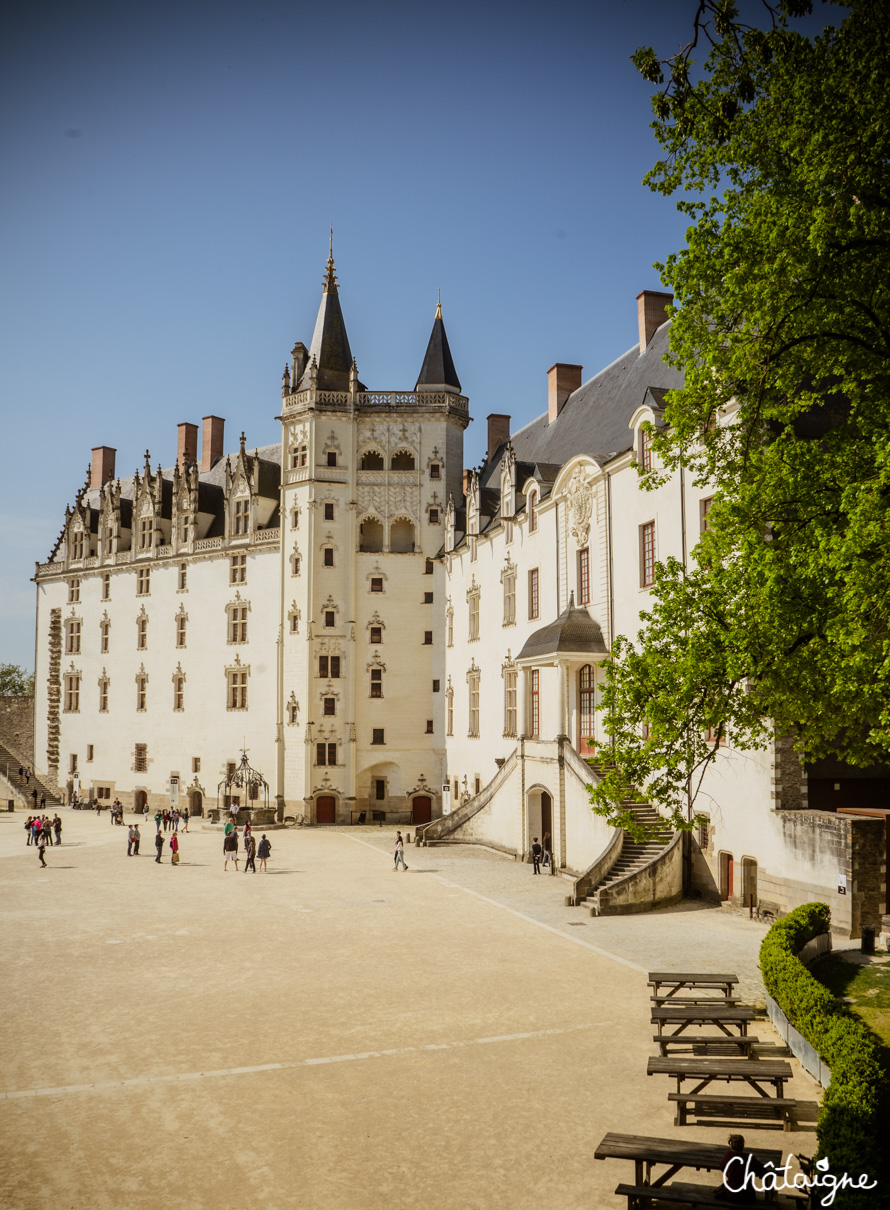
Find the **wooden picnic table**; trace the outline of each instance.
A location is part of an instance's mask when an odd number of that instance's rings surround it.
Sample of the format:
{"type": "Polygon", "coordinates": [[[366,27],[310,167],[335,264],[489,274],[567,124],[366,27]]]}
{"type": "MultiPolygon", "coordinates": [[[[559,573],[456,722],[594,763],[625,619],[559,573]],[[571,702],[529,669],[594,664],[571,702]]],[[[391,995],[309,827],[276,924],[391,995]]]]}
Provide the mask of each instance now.
{"type": "Polygon", "coordinates": [[[738,975],[733,973],[683,972],[648,972],[648,982],[653,988],[654,998],[669,999],[688,989],[692,991],[710,990],[721,991],[727,999],[731,997],[733,988],[739,981],[738,975]],[[662,997],[660,990],[662,985],[669,989],[662,997]]]}
{"type": "Polygon", "coordinates": [[[792,1078],[792,1070],[788,1062],[740,1059],[649,1057],[646,1075],[665,1074],[676,1080],[676,1093],[683,1094],[684,1100],[676,1099],[675,1125],[685,1125],[686,1103],[692,1101],[715,1081],[733,1082],[738,1081],[746,1083],[763,1098],[782,1100],[784,1083],[792,1078]],[[696,1081],[695,1087],[684,1091],[683,1083],[688,1080],[696,1081]]]}
{"type": "Polygon", "coordinates": [[[651,1023],[657,1026],[659,1039],[663,1034],[666,1025],[678,1026],[668,1037],[676,1037],[693,1025],[713,1025],[728,1037],[732,1037],[731,1027],[735,1027],[742,1036],[746,1036],[748,1023],[756,1017],[752,1008],[743,1005],[731,1006],[722,1005],[718,1002],[712,1006],[704,1005],[665,1005],[652,1008],[651,1023]]]}
{"type": "MultiPolygon", "coordinates": [[[[612,1159],[631,1160],[634,1164],[636,1186],[647,1185],[656,1188],[663,1185],[684,1168],[722,1172],[722,1161],[727,1151],[726,1144],[711,1144],[615,1133],[606,1134],[595,1151],[594,1158],[599,1160],[612,1159]],[[658,1166],[664,1166],[666,1170],[655,1177],[652,1170],[658,1166]]],[[[750,1148],[751,1153],[764,1165],[780,1168],[783,1162],[783,1152],[779,1149],[750,1148]]]]}

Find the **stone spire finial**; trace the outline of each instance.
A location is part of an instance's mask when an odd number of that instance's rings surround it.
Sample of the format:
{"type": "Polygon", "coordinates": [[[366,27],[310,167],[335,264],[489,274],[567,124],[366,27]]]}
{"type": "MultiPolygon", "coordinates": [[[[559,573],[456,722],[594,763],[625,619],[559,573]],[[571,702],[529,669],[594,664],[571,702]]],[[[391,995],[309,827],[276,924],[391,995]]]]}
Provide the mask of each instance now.
{"type": "Polygon", "coordinates": [[[240,435],[240,452],[243,456],[245,453],[245,434],[243,430],[240,435]]]}
{"type": "Polygon", "coordinates": [[[334,294],[338,294],[338,285],[335,272],[332,247],[333,237],[333,227],[331,223],[329,253],[323,285],[323,292],[326,294],[330,293],[334,294]]]}

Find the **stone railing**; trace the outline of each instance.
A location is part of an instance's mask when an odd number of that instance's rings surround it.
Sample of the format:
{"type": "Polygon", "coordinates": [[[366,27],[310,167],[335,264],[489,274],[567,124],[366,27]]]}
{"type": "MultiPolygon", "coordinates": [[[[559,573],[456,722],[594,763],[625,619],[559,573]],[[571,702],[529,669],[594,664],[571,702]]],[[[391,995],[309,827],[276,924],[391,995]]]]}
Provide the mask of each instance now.
{"type": "Polygon", "coordinates": [[[170,557],[173,553],[173,545],[164,545],[156,547],[156,553],[157,557],[170,557]]]}
{"type": "Polygon", "coordinates": [[[468,412],[468,397],[447,392],[381,391],[360,392],[353,396],[348,392],[314,391],[310,389],[294,393],[284,397],[282,408],[284,412],[311,404],[317,404],[347,408],[352,404],[361,409],[370,408],[395,411],[407,409],[422,410],[433,408],[451,407],[463,412],[468,412]]]}
{"type": "Polygon", "coordinates": [[[438,842],[459,828],[491,801],[494,795],[516,768],[518,761],[518,750],[514,749],[488,784],[476,795],[466,801],[450,813],[417,828],[416,833],[416,843],[425,845],[438,842]]]}
{"type": "Polygon", "coordinates": [[[195,552],[221,549],[223,544],[223,540],[221,536],[216,537],[200,539],[194,542],[194,548],[195,552]]]}
{"type": "Polygon", "coordinates": [[[266,544],[276,542],[280,540],[280,528],[264,529],[255,531],[253,537],[255,543],[264,543],[266,544]]]}
{"type": "Polygon", "coordinates": [[[51,561],[41,564],[37,564],[36,570],[38,574],[61,574],[65,569],[65,563],[60,561],[56,562],[51,561]]]}

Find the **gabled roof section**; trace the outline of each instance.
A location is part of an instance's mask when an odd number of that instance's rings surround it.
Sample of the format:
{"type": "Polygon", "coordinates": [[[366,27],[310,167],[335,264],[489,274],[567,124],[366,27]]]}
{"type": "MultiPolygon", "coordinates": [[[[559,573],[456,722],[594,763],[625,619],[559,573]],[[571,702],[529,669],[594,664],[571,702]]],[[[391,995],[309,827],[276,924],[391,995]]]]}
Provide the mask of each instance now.
{"type": "MultiPolygon", "coordinates": [[[[556,419],[550,424],[547,411],[510,437],[517,462],[536,464],[543,469],[547,463],[560,466],[578,454],[585,454],[602,464],[632,447],[633,435],[627,424],[648,393],[655,402],[664,401],[664,391],[683,387],[683,373],[665,363],[670,325],[668,320],[659,327],[642,354],[636,344],[626,353],[576,390],[569,396],[556,419]]],[[[499,470],[498,462],[493,461],[485,467],[481,477],[481,484],[487,487],[499,470]]]]}
{"type": "Polygon", "coordinates": [[[441,302],[438,302],[432,331],[420,373],[414,390],[437,390],[448,389],[461,392],[461,385],[455,369],[442,318],[441,302]]]}

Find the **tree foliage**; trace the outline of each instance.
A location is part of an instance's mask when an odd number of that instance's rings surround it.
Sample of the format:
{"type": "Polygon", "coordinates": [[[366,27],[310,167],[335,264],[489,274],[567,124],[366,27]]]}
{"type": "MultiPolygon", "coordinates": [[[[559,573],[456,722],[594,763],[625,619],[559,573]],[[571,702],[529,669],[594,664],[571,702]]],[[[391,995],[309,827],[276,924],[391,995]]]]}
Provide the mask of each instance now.
{"type": "Polygon", "coordinates": [[[34,696],[34,677],[23,667],[10,663],[0,663],[0,696],[34,696]]]}
{"type": "Polygon", "coordinates": [[[667,61],[642,47],[633,60],[655,86],[653,128],[665,155],[645,178],[651,189],[672,196],[691,221],[685,247],[657,268],[676,299],[670,338],[671,360],[685,369],[685,388],[669,393],[665,427],[653,432],[657,468],[641,477],[648,488],[678,471],[715,492],[708,528],[687,566],[669,560],[658,571],[651,604],[636,642],[617,641],[604,692],[605,723],[614,741],[615,770],[594,792],[594,808],[613,816],[627,785],[646,786],[651,799],[686,817],[703,773],[728,730],[733,748],[760,746],[772,732],[795,731],[801,751],[812,758],[833,753],[862,766],[883,758],[890,747],[890,37],[890,0],[852,0],[838,24],[810,37],[793,27],[810,4],[764,5],[768,28],[747,27],[727,0],[700,0],[689,45],[667,61]],[[709,53],[700,67],[693,57],[703,45],[709,53]]]}

